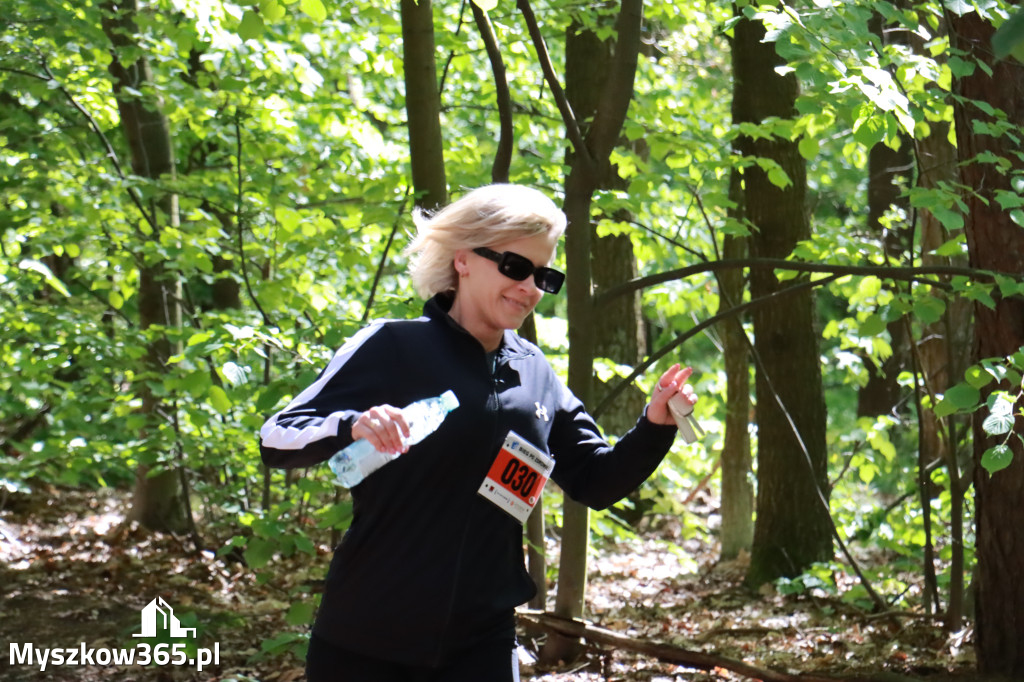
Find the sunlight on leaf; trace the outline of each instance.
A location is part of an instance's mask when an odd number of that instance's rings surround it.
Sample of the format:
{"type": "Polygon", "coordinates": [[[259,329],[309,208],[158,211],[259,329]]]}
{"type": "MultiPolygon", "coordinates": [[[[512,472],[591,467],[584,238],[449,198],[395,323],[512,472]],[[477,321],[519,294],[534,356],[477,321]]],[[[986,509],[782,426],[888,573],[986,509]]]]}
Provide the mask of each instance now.
{"type": "Polygon", "coordinates": [[[498,5],[497,0],[473,0],[476,5],[482,10],[486,12],[494,9],[498,5]]]}
{"type": "Polygon", "coordinates": [[[262,16],[268,21],[278,21],[286,15],[286,9],[276,0],[262,0],[260,4],[260,11],[262,16]]]}
{"type": "Polygon", "coordinates": [[[950,11],[959,16],[962,16],[971,12],[974,10],[972,3],[965,0],[944,0],[943,5],[950,11]]]}
{"type": "Polygon", "coordinates": [[[238,386],[247,382],[248,378],[246,370],[238,364],[229,361],[222,366],[222,372],[225,378],[234,386],[238,386]]]}
{"type": "Polygon", "coordinates": [[[316,22],[322,22],[326,19],[327,13],[321,0],[301,0],[300,5],[301,10],[316,22]]]}
{"type": "Polygon", "coordinates": [[[30,259],[25,259],[18,264],[21,269],[35,272],[41,275],[47,284],[65,296],[69,298],[71,294],[64,284],[53,273],[45,264],[39,261],[30,259]]]}
{"type": "Polygon", "coordinates": [[[1014,418],[1012,414],[1001,414],[993,412],[987,416],[983,422],[983,428],[986,433],[994,436],[1007,434],[1012,430],[1014,423],[1014,418]]]}

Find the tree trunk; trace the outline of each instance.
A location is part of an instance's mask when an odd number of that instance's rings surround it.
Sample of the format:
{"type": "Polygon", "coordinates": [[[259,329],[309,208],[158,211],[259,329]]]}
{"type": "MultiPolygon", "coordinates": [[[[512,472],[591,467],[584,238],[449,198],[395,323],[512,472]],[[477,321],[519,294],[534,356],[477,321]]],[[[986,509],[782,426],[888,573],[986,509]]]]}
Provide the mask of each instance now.
{"type": "Polygon", "coordinates": [[[436,69],[434,30],[431,0],[401,0],[401,12],[406,113],[409,136],[413,186],[416,194],[416,205],[429,209],[442,206],[447,200],[447,187],[440,117],[440,99],[436,69]]]}
{"type": "MultiPolygon", "coordinates": [[[[623,0],[616,24],[615,53],[601,88],[595,115],[583,142],[583,148],[576,148],[565,186],[564,210],[568,220],[566,242],[567,284],[567,309],[570,349],[568,386],[585,405],[593,405],[594,317],[592,290],[592,229],[590,218],[592,198],[606,176],[611,152],[618,140],[632,94],[640,42],[640,32],[643,16],[643,0],[623,0]]],[[[581,618],[583,611],[586,582],[586,563],[589,540],[589,510],[584,506],[566,497],[563,514],[563,530],[555,613],[565,618],[581,618]]],[[[551,636],[541,653],[542,661],[550,663],[574,658],[581,650],[578,641],[559,636],[551,636]]],[[[520,8],[532,15],[532,11],[524,0],[520,0],[520,8]]],[[[577,126],[577,121],[566,118],[566,126],[577,126]]],[[[565,117],[570,106],[560,107],[565,117]]]]}
{"type": "MultiPolygon", "coordinates": [[[[952,556],[950,567],[947,625],[951,630],[959,630],[964,610],[964,574],[963,515],[964,498],[971,481],[964,482],[958,450],[967,422],[963,415],[951,415],[939,420],[931,410],[922,410],[920,414],[921,487],[922,509],[929,516],[929,507],[937,492],[925,467],[936,461],[942,461],[950,473],[950,541],[952,556]]],[[[946,297],[946,308],[942,319],[924,327],[917,349],[927,394],[934,395],[943,393],[963,377],[971,355],[973,324],[971,303],[964,297],[946,297]]],[[[918,148],[921,170],[917,186],[934,189],[942,180],[952,184],[957,181],[956,150],[948,140],[948,126],[935,122],[931,135],[920,142],[918,148]]],[[[967,265],[965,259],[938,256],[930,253],[953,237],[930,211],[922,210],[919,217],[922,243],[922,264],[927,265],[967,265]]],[[[926,569],[928,573],[925,601],[930,604],[938,601],[938,581],[934,573],[934,562],[929,560],[926,569]]]]}
{"type": "MultiPolygon", "coordinates": [[[[566,97],[584,132],[587,128],[585,122],[591,120],[597,111],[602,84],[607,77],[613,57],[614,40],[602,39],[593,31],[573,21],[566,33],[566,97]]],[[[594,312],[601,323],[594,326],[594,356],[630,366],[640,363],[646,348],[646,335],[641,312],[641,291],[614,298],[594,312]]],[[[601,290],[629,281],[637,276],[638,270],[631,239],[628,233],[598,237],[595,224],[591,223],[591,264],[594,289],[601,290]]],[[[629,385],[610,407],[596,417],[604,433],[621,435],[630,429],[646,403],[646,395],[634,385],[629,385]]],[[[616,168],[609,164],[605,168],[600,188],[626,190],[627,183],[619,178],[616,168]]],[[[617,508],[617,513],[630,521],[637,521],[642,514],[639,491],[630,496],[633,510],[617,508]]],[[[595,379],[593,400],[596,404],[602,401],[614,385],[595,379]]],[[[618,220],[628,220],[631,216],[623,212],[613,217],[618,220]]],[[[567,165],[573,165],[573,153],[567,153],[567,165]]]]}
{"type": "MultiPolygon", "coordinates": [[[[1024,172],[1019,131],[1024,122],[1024,71],[1014,59],[994,60],[991,50],[992,25],[973,12],[949,18],[954,47],[969,55],[968,60],[987,64],[991,75],[981,68],[954,81],[954,92],[959,96],[954,106],[961,183],[972,190],[964,197],[969,209],[965,225],[971,266],[1019,275],[1024,271],[1024,231],[998,201],[1000,191],[1016,196],[1010,180],[1024,172]],[[977,101],[1001,111],[1014,129],[1002,137],[976,129],[975,120],[993,124],[997,120],[972,103],[977,101]],[[980,153],[1003,158],[1009,167],[1000,171],[990,163],[975,160],[980,153]]],[[[987,436],[981,425],[987,411],[983,408],[974,416],[974,482],[976,489],[976,648],[980,673],[1024,679],[1024,583],[1019,579],[1024,560],[1024,454],[1019,435],[1024,434],[1024,419],[1018,416],[1010,442],[1014,456],[1009,466],[991,475],[980,465],[983,452],[1004,440],[987,436]]],[[[995,309],[976,304],[976,358],[1005,357],[1024,347],[1024,301],[1020,295],[1003,297],[994,289],[995,309]]],[[[1004,384],[991,384],[983,390],[982,401],[995,389],[1019,392],[1020,388],[1004,384]]],[[[1024,407],[1019,400],[1014,412],[1019,413],[1024,407]]]]}
{"type": "MultiPolygon", "coordinates": [[[[148,61],[142,56],[129,65],[120,59],[125,48],[135,48],[142,54],[142,48],[137,45],[134,18],[139,9],[136,0],[106,3],[102,27],[112,43],[110,71],[120,116],[121,127],[130,148],[133,174],[146,178],[172,182],[176,173],[169,121],[160,109],[160,100],[143,94],[153,79],[148,61]]],[[[189,511],[186,506],[180,475],[173,465],[154,474],[153,467],[161,458],[157,424],[175,408],[153,393],[148,382],[157,382],[165,371],[167,361],[177,350],[174,343],[164,334],[148,341],[146,364],[150,375],[138,383],[138,390],[142,399],[142,411],[150,418],[145,441],[151,444],[151,450],[143,455],[138,470],[130,518],[153,530],[185,531],[188,527],[189,511]]],[[[147,253],[138,253],[139,279],[138,304],[141,330],[159,326],[172,330],[181,326],[181,285],[175,273],[167,269],[163,261],[147,258],[147,253]]],[[[148,215],[148,236],[159,247],[161,229],[165,225],[175,229],[178,225],[177,195],[166,193],[143,205],[148,215]]]]}
{"type": "MultiPolygon", "coordinates": [[[[869,152],[868,185],[868,228],[881,239],[886,252],[897,264],[901,264],[910,247],[908,242],[911,231],[905,220],[891,223],[884,218],[893,207],[909,213],[909,202],[897,181],[902,175],[906,187],[913,174],[913,141],[906,136],[902,136],[899,150],[894,150],[883,143],[876,144],[869,152]]],[[[858,416],[875,416],[892,413],[901,401],[902,390],[898,382],[899,374],[906,368],[909,342],[906,325],[903,320],[895,320],[887,325],[893,353],[878,366],[868,357],[863,358],[869,370],[868,383],[858,392],[858,416]]]]}
{"type": "MultiPolygon", "coordinates": [[[[813,293],[803,292],[754,308],[758,450],[758,474],[757,513],[748,582],[756,586],[782,576],[796,576],[814,562],[831,558],[831,525],[827,504],[825,413],[813,293]]],[[[786,258],[798,241],[811,236],[804,205],[807,169],[794,140],[742,138],[737,143],[747,158],[772,159],[787,173],[790,183],[784,190],[771,183],[767,174],[756,164],[744,170],[745,208],[755,231],[751,238],[751,256],[766,258],[786,258]]],[[[766,31],[761,23],[742,18],[734,27],[733,60],[734,84],[733,122],[760,122],[770,116],[792,118],[798,85],[793,75],[780,76],[774,68],[783,64],[771,43],[762,42],[766,31]]],[[[782,288],[771,270],[755,269],[751,275],[751,294],[756,300],[782,288]]]]}
{"type": "MultiPolygon", "coordinates": [[[[722,322],[719,327],[722,340],[727,386],[725,433],[721,457],[721,558],[725,560],[737,558],[742,552],[751,550],[754,529],[751,440],[749,431],[750,419],[750,356],[748,342],[741,318],[733,317],[722,322]]],[[[742,269],[733,269],[719,274],[720,298],[720,313],[742,303],[745,286],[742,269]]],[[[747,255],[747,237],[728,235],[724,239],[723,254],[724,259],[741,258],[747,255]]],[[[739,189],[739,173],[733,170],[730,184],[739,189]]]]}

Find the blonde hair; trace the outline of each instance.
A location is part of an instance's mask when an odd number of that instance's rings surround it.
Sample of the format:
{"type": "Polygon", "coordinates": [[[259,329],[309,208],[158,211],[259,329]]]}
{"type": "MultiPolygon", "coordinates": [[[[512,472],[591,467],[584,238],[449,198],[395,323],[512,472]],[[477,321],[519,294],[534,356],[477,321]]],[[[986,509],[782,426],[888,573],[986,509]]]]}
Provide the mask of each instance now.
{"type": "Polygon", "coordinates": [[[412,213],[418,234],[405,251],[410,257],[409,272],[417,292],[425,299],[436,294],[456,290],[458,278],[454,265],[455,252],[459,249],[470,249],[548,233],[562,234],[566,226],[566,217],[553,201],[539,191],[525,186],[510,184],[492,184],[475,189],[432,215],[417,209],[412,213]]]}

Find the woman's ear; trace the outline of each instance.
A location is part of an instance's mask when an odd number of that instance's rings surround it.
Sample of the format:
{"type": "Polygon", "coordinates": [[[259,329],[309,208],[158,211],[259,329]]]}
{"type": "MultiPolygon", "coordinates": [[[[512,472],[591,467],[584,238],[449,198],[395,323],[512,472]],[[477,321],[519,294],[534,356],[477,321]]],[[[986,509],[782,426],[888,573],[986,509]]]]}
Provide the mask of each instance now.
{"type": "Polygon", "coordinates": [[[460,278],[468,275],[468,259],[469,249],[457,249],[453,259],[453,265],[460,278]]]}

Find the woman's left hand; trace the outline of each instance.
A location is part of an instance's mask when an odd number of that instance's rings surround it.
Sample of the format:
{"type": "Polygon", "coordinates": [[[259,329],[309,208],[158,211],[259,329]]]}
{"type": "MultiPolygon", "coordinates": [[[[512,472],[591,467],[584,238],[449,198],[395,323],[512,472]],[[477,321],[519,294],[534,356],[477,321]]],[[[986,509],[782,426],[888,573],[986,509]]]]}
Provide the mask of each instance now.
{"type": "Polygon", "coordinates": [[[676,424],[668,408],[668,402],[674,395],[680,395],[693,406],[697,401],[697,397],[692,387],[685,382],[691,376],[693,371],[691,367],[680,368],[678,363],[673,366],[660,377],[656,384],[646,410],[647,419],[653,423],[664,425],[671,425],[676,424]]]}

